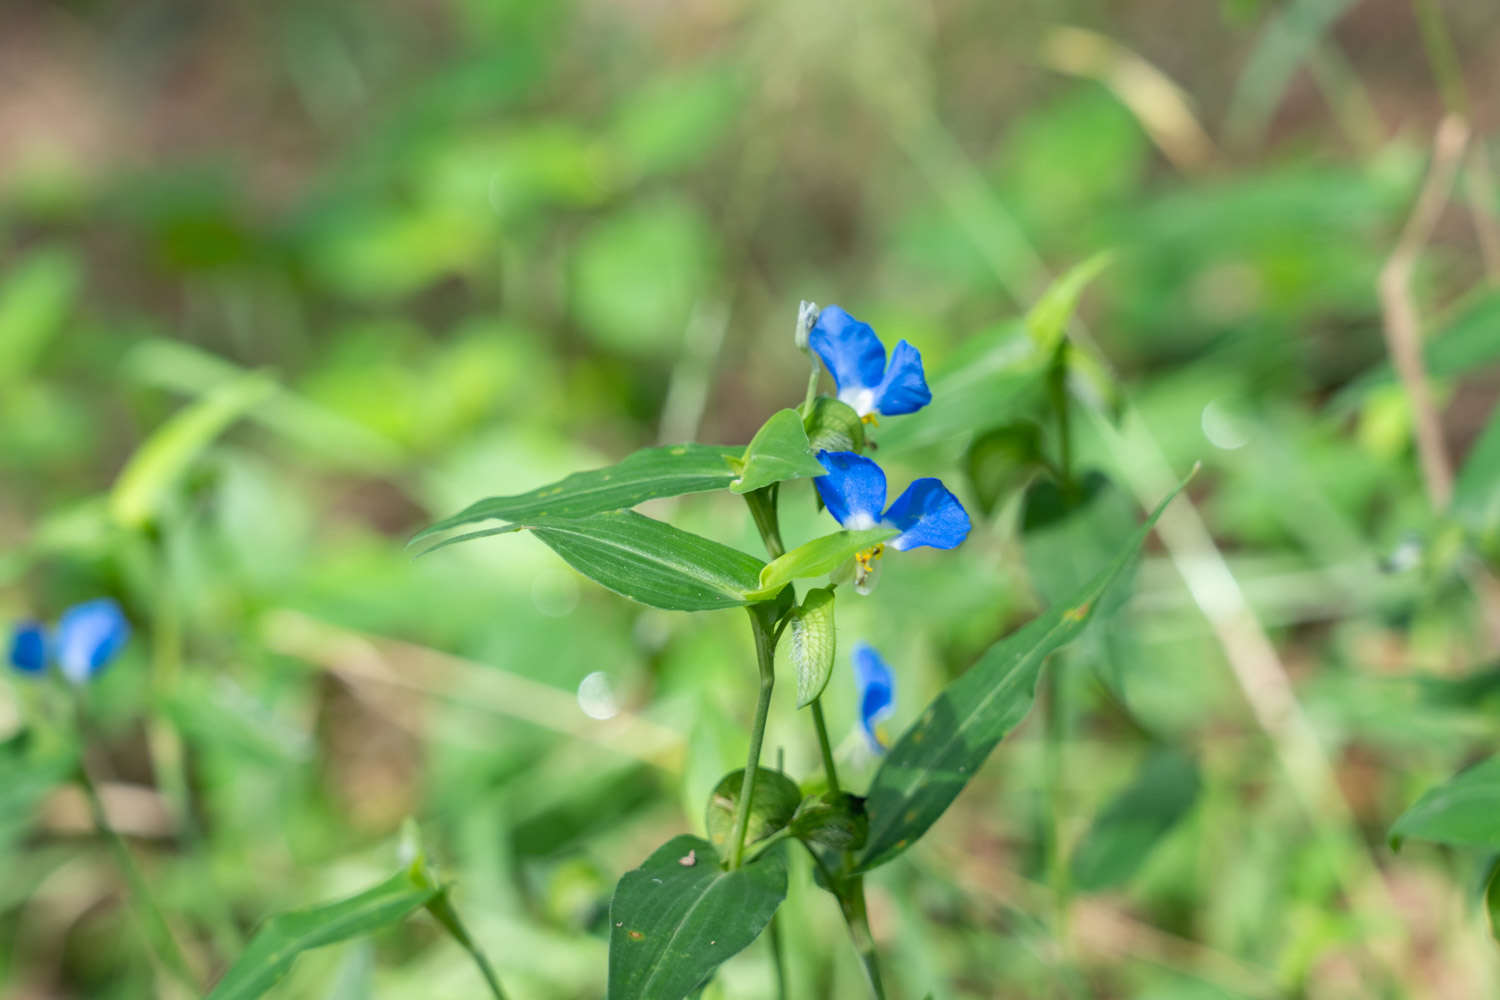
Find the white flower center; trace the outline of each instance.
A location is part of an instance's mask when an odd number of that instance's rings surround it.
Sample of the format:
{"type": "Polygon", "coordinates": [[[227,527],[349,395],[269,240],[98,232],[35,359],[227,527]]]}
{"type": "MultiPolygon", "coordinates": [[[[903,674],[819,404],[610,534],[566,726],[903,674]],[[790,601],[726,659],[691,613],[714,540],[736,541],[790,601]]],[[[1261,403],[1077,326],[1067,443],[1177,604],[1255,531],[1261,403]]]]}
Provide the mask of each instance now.
{"type": "Polygon", "coordinates": [[[872,514],[863,511],[851,512],[848,519],[843,526],[848,530],[854,531],[871,529],[877,526],[876,518],[872,514]]]}
{"type": "Polygon", "coordinates": [[[839,392],[839,400],[854,409],[859,416],[864,417],[875,411],[875,390],[871,388],[850,388],[839,392]]]}

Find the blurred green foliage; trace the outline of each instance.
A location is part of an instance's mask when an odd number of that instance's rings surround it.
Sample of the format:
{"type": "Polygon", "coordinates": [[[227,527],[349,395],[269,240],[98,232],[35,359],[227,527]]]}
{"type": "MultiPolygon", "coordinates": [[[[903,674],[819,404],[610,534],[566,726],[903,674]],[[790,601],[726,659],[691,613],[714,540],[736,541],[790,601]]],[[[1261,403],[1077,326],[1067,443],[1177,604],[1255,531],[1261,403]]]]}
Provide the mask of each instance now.
{"type": "MultiPolygon", "coordinates": [[[[1332,761],[1342,802],[1305,803],[1247,708],[1222,644],[1162,548],[1149,549],[1129,602],[1053,662],[1071,712],[1055,795],[1079,893],[1065,939],[1055,932],[1045,741],[1028,721],[922,845],[870,880],[872,918],[896,996],[1341,997],[1493,994],[1500,969],[1478,917],[1485,859],[1414,842],[1392,855],[1387,829],[1425,790],[1496,747],[1485,580],[1500,563],[1495,501],[1500,302],[1473,228],[1500,194],[1472,159],[1417,274],[1425,349],[1461,485],[1452,516],[1429,505],[1413,454],[1411,406],[1386,361],[1375,281],[1417,194],[1442,104],[1410,9],[1400,3],[1040,4],[530,3],[517,0],[219,5],[156,1],[15,4],[0,36],[0,560],[0,622],[39,617],[103,592],[125,604],[137,637],[88,695],[98,732],[87,753],[111,809],[204,982],[222,972],[266,915],[351,895],[390,874],[401,820],[416,815],[471,930],[517,997],[601,996],[610,887],[672,833],[694,827],[719,776],[742,762],[755,673],[737,611],[691,618],[629,605],[580,578],[531,538],[488,540],[413,560],[404,540],[478,496],[517,492],[666,439],[743,445],[768,412],[801,401],[806,369],[791,340],[799,298],[838,303],[923,351],[935,381],[980,373],[940,422],[871,428],[895,482],[939,468],[983,524],[956,554],[903,556],[870,599],[839,607],[839,649],[868,640],[897,668],[897,732],[984,648],[1038,611],[1122,522],[1143,439],[1178,473],[1204,462],[1190,493],[1332,761]],[[1055,450],[1057,429],[1041,425],[1008,476],[1008,443],[982,434],[1038,412],[1011,367],[1023,317],[1049,277],[1106,249],[1113,261],[1087,289],[1073,340],[1129,403],[1121,424],[1078,416],[1076,466],[1106,475],[1088,518],[1040,517],[1030,449],[1055,450]],[[1204,165],[1178,163],[1131,100],[1131,76],[1063,73],[1050,47],[1064,25],[1101,33],[1177,83],[1214,146],[1204,165]],[[1111,827],[1153,848],[1117,855],[1111,827]],[[1155,783],[1195,784],[1189,805],[1155,783]]],[[[77,751],[59,742],[58,705],[10,675],[0,694],[0,994],[123,999],[165,995],[124,899],[125,889],[66,782],[77,751]]],[[[469,997],[481,988],[473,965],[429,920],[306,954],[280,987],[287,996],[469,997]]],[[[863,984],[840,927],[795,857],[784,935],[792,997],[858,996],[863,984]]],[[[1500,11],[1444,1],[1484,144],[1500,11]]],[[[818,753],[783,683],[773,704],[766,756],[797,776],[815,771],[818,753]]],[[[752,553],[758,546],[727,498],[680,501],[676,523],[752,553]]],[[[771,996],[769,954],[757,945],[724,966],[708,997],[771,996]]],[[[843,658],[825,696],[858,786],[868,779],[843,658]]],[[[808,539],[827,516],[787,499],[787,538],[808,539]]]]}

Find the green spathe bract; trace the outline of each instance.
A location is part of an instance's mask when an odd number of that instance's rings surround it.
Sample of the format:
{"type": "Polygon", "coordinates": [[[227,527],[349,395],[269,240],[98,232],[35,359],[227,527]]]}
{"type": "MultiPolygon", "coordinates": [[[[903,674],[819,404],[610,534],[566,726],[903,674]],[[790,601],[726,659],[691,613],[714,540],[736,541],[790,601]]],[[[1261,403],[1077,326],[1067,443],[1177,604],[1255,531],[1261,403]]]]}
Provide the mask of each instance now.
{"type": "Polygon", "coordinates": [[[787,618],[781,648],[786,650],[785,659],[796,677],[797,707],[802,709],[823,693],[831,676],[836,650],[834,615],[835,600],[833,587],[809,590],[800,605],[790,612],[787,618]]]}
{"type": "Polygon", "coordinates": [[[1076,637],[1088,623],[1101,598],[1129,564],[1170,499],[1177,494],[1175,489],[1121,549],[1113,564],[1075,594],[991,648],[975,665],[942,691],[881,762],[866,799],[870,833],[855,862],[856,871],[866,871],[887,862],[907,848],[938,819],[981,766],[995,746],[1022,720],[1035,700],[1036,685],[1048,654],[1076,637]]]}
{"type": "Polygon", "coordinates": [[[657,849],[639,868],[627,873],[618,883],[610,909],[610,934],[608,1000],[681,1000],[705,981],[719,965],[751,943],[769,922],[787,893],[787,869],[784,848],[779,844],[737,870],[724,871],[714,847],[701,838],[682,834],[657,849]]]}

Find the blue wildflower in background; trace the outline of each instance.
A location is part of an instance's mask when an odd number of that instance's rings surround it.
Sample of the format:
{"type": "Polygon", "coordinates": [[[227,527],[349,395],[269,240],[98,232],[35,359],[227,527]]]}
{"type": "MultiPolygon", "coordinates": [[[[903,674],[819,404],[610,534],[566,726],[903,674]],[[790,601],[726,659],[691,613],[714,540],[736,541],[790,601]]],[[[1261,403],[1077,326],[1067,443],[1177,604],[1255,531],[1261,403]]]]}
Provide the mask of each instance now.
{"type": "Polygon", "coordinates": [[[931,394],[926,384],[921,358],[917,349],[902,339],[891,353],[888,365],[884,346],[870,326],[857,320],[839,306],[831,305],[821,310],[809,336],[809,342],[832,374],[838,390],[838,399],[853,408],[863,419],[873,420],[874,415],[899,415],[915,412],[931,401],[931,394]]]}
{"type": "Polygon", "coordinates": [[[111,598],[99,598],[72,606],[63,613],[54,634],[50,636],[42,626],[33,622],[22,624],[14,630],[10,652],[10,663],[23,672],[39,674],[50,660],[54,660],[65,677],[74,684],[83,684],[93,677],[118,655],[130,636],[131,627],[118,604],[111,598]]]}
{"type": "Polygon", "coordinates": [[[860,725],[872,751],[878,754],[885,751],[887,744],[882,724],[894,711],[894,677],[888,665],[872,647],[862,642],[855,645],[852,652],[860,725]]]}
{"type": "Polygon", "coordinates": [[[11,664],[19,670],[26,673],[39,673],[45,668],[47,659],[47,638],[45,630],[38,622],[27,622],[18,625],[13,633],[9,657],[11,664]]]}

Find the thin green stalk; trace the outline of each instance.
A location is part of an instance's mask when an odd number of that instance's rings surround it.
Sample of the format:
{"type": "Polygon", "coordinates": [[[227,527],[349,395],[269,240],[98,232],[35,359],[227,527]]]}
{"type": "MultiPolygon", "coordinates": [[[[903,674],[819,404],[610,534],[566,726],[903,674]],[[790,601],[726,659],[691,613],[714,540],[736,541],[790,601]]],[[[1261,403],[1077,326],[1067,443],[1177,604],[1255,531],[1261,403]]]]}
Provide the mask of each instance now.
{"type": "Polygon", "coordinates": [[[1415,0],[1415,12],[1428,62],[1448,110],[1465,118],[1470,116],[1468,96],[1459,57],[1440,6],[1433,0],[1415,0]]]}
{"type": "Polygon", "coordinates": [[[839,898],[844,917],[871,988],[873,996],[878,1000],[885,1000],[886,995],[879,969],[876,949],[869,925],[863,886],[863,875],[848,879],[839,898]]]}
{"type": "Polygon", "coordinates": [[[161,963],[196,993],[200,987],[187,960],[153,898],[145,878],[131,855],[128,847],[110,823],[99,792],[80,753],[76,776],[87,800],[95,827],[108,843],[127,886],[148,943],[161,963]]]}
{"type": "Polygon", "coordinates": [[[1061,345],[1051,366],[1048,379],[1049,397],[1057,420],[1059,439],[1059,454],[1058,469],[1064,495],[1071,497],[1074,485],[1072,443],[1069,401],[1066,386],[1066,368],[1061,345]]]}
{"type": "MultiPolygon", "coordinates": [[[[426,909],[447,930],[450,935],[473,959],[495,1000],[506,1000],[505,994],[487,957],[474,941],[459,917],[445,890],[436,896],[427,904],[426,909]]],[[[423,877],[428,877],[424,870],[423,877]]]]}
{"type": "Polygon", "coordinates": [[[755,643],[760,682],[760,688],[752,726],[746,767],[735,816],[728,867],[733,871],[742,865],[749,817],[772,691],[774,686],[774,623],[766,621],[768,614],[763,603],[747,607],[755,643]]]}
{"type": "Polygon", "coordinates": [[[744,497],[761,538],[772,559],[777,558],[784,554],[785,548],[780,536],[777,503],[778,496],[775,485],[748,492],[744,497]]]}
{"type": "Polygon", "coordinates": [[[804,419],[811,413],[815,402],[820,376],[819,360],[812,356],[810,373],[805,398],[800,411],[804,419]]]}
{"type": "Polygon", "coordinates": [[[1046,808],[1046,860],[1049,884],[1053,892],[1055,933],[1062,940],[1068,906],[1069,876],[1063,853],[1062,834],[1063,801],[1061,792],[1064,769],[1064,749],[1065,708],[1059,661],[1055,660],[1044,674],[1044,780],[1046,808]]]}
{"type": "Polygon", "coordinates": [[[769,928],[769,942],[772,954],[776,986],[776,997],[780,1000],[786,1000],[787,992],[787,985],[784,950],[780,924],[780,913],[772,916],[769,928]]]}
{"type": "Polygon", "coordinates": [[[821,703],[821,696],[813,699],[810,706],[829,789],[835,796],[841,791],[821,703]]]}

